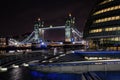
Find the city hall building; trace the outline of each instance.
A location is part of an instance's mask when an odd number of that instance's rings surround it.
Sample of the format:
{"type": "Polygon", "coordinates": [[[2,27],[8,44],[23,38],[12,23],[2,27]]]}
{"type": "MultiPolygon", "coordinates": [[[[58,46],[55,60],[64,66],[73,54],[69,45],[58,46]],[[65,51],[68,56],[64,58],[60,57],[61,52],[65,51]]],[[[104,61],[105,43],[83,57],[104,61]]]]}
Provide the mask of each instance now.
{"type": "Polygon", "coordinates": [[[93,50],[120,50],[120,0],[99,0],[97,4],[93,10],[91,11],[90,16],[89,16],[87,21],[86,24],[84,31],[84,37],[89,43],[88,49],[93,50]]]}

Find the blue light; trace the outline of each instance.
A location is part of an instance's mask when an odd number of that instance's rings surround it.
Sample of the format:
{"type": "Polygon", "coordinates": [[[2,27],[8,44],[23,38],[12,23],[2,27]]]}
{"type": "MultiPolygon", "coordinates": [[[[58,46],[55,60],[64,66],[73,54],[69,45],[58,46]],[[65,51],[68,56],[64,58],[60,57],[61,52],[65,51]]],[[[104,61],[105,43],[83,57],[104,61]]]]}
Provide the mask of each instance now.
{"type": "Polygon", "coordinates": [[[74,38],[71,38],[71,42],[74,42],[74,38]]]}
{"type": "Polygon", "coordinates": [[[42,41],[43,40],[40,40],[40,44],[42,41]]]}
{"type": "Polygon", "coordinates": [[[43,42],[40,43],[40,48],[45,49],[47,48],[47,45],[43,42]]]}
{"type": "Polygon", "coordinates": [[[32,71],[31,74],[35,77],[44,77],[45,75],[43,73],[35,71],[32,71]]]}
{"type": "Polygon", "coordinates": [[[60,42],[61,46],[63,43],[64,42],[60,42]]]}
{"type": "Polygon", "coordinates": [[[31,72],[31,73],[33,77],[37,77],[37,79],[43,80],[41,79],[48,80],[80,80],[81,79],[81,75],[74,74],[70,74],[60,73],[46,73],[34,71],[31,72]]]}
{"type": "Polygon", "coordinates": [[[50,79],[54,79],[58,77],[58,74],[56,73],[50,73],[46,76],[50,78],[50,79]]]}
{"type": "Polygon", "coordinates": [[[35,77],[39,76],[37,75],[39,74],[35,71],[32,71],[31,74],[35,77]]]}
{"type": "Polygon", "coordinates": [[[45,45],[44,41],[43,43],[42,41],[41,45],[45,45]]]}

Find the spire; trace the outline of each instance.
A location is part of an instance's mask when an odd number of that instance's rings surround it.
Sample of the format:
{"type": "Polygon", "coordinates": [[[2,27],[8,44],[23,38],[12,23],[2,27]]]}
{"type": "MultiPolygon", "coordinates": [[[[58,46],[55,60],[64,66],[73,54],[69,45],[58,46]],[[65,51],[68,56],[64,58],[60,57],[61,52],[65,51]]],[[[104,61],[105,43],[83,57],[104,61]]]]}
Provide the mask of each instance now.
{"type": "Polygon", "coordinates": [[[42,19],[38,18],[35,22],[34,26],[39,27],[37,28],[44,27],[44,22],[40,20],[42,19]]]}
{"type": "Polygon", "coordinates": [[[72,17],[71,13],[70,12],[66,21],[66,25],[73,27],[74,27],[75,21],[75,17],[72,17]]]}

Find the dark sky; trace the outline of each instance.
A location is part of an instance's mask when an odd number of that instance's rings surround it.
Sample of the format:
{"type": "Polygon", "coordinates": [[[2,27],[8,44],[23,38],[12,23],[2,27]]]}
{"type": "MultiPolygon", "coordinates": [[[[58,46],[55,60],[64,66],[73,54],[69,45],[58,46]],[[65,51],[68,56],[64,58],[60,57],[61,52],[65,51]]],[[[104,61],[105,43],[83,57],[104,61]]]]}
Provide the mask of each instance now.
{"type": "Polygon", "coordinates": [[[0,35],[18,35],[23,34],[27,32],[32,32],[33,30],[33,25],[35,20],[39,17],[44,21],[46,26],[51,25],[64,25],[65,23],[65,19],[68,15],[70,12],[75,18],[76,16],[76,25],[80,31],[82,31],[86,21],[89,14],[89,13],[94,6],[97,0],[14,0],[16,1],[10,0],[2,0],[4,1],[0,2],[0,35]]]}

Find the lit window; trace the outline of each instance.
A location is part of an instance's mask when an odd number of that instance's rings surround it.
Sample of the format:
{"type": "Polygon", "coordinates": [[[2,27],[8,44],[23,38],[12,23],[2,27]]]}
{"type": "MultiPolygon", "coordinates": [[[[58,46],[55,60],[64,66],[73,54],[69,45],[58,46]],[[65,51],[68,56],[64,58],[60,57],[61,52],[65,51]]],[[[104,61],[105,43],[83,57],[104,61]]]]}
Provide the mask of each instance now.
{"type": "Polygon", "coordinates": [[[116,27],[114,27],[113,26],[112,31],[115,31],[116,29],[116,27]]]}
{"type": "Polygon", "coordinates": [[[117,16],[116,19],[120,19],[120,16],[117,16]]]}
{"type": "Polygon", "coordinates": [[[120,28],[119,26],[117,30],[120,30],[120,28]]]}
{"type": "Polygon", "coordinates": [[[94,13],[93,15],[95,15],[106,12],[115,10],[120,9],[120,5],[117,5],[117,6],[106,8],[102,10],[100,10],[94,13]]]}
{"type": "Polygon", "coordinates": [[[105,28],[105,31],[108,31],[108,28],[105,28]]]}
{"type": "Polygon", "coordinates": [[[114,38],[109,38],[110,42],[112,39],[114,42],[114,38]]]}
{"type": "Polygon", "coordinates": [[[115,41],[118,41],[120,39],[117,37],[115,37],[115,41]]]}
{"type": "Polygon", "coordinates": [[[112,31],[112,28],[109,28],[109,31],[112,31]]]}
{"type": "Polygon", "coordinates": [[[114,17],[110,17],[99,19],[93,22],[96,23],[107,22],[108,21],[119,20],[120,18],[120,16],[112,16],[114,17]]]}
{"type": "Polygon", "coordinates": [[[116,31],[120,30],[120,26],[116,27],[108,28],[105,28],[105,31],[116,31]]]}
{"type": "Polygon", "coordinates": [[[89,32],[90,33],[95,33],[102,32],[102,29],[94,29],[89,32]]]}
{"type": "Polygon", "coordinates": [[[110,2],[115,0],[106,0],[102,2],[98,5],[100,5],[105,4],[110,2]]]}

